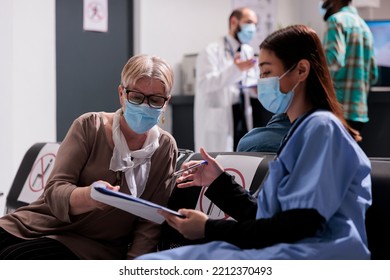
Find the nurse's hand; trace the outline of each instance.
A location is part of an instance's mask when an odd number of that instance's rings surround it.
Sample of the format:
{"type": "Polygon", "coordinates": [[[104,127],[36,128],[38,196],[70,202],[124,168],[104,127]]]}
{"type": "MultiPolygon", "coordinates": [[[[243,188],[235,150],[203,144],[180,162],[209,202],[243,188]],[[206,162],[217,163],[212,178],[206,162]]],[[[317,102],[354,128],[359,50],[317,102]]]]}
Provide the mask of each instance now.
{"type": "Polygon", "coordinates": [[[196,210],[186,209],[180,209],[178,212],[184,215],[186,218],[181,218],[175,215],[169,213],[159,209],[159,213],[164,216],[168,224],[182,234],[186,238],[192,240],[203,238],[205,234],[205,226],[207,219],[208,221],[208,216],[202,212],[196,210]]]}
{"type": "MultiPolygon", "coordinates": [[[[200,152],[203,159],[207,161],[207,164],[194,168],[184,172],[176,180],[178,188],[184,188],[194,186],[209,186],[219,175],[223,173],[224,170],[222,166],[201,147],[200,152]]],[[[191,166],[200,162],[201,161],[190,161],[190,162],[183,164],[181,168],[187,168],[191,166]]]]}

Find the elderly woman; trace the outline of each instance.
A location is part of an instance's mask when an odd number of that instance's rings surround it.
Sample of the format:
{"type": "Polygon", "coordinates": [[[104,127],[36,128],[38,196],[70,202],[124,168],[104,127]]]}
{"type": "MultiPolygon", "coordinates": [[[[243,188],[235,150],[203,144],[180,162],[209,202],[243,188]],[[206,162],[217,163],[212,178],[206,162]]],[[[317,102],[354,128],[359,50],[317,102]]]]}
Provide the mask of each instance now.
{"type": "Polygon", "coordinates": [[[93,200],[90,195],[92,183],[98,181],[110,189],[165,205],[170,194],[177,155],[177,144],[171,135],[157,126],[160,118],[164,118],[164,112],[168,103],[173,83],[173,70],[162,58],[145,55],[131,57],[122,70],[121,81],[118,90],[121,108],[114,113],[100,112],[86,113],[75,120],[59,148],[55,165],[43,194],[38,200],[5,216],[0,219],[0,259],[119,259],[132,258],[155,250],[159,239],[160,225],[143,219],[121,210],[93,200]]]}

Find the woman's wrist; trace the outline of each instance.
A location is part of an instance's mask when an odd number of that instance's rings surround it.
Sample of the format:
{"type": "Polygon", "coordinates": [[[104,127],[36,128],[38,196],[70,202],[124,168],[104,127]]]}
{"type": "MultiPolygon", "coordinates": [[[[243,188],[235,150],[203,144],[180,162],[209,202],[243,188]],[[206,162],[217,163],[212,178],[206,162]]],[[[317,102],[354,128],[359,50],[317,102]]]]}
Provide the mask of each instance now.
{"type": "Polygon", "coordinates": [[[72,215],[76,215],[84,213],[93,210],[94,208],[93,202],[90,196],[90,187],[76,187],[72,192],[70,196],[69,209],[69,213],[72,215]]]}

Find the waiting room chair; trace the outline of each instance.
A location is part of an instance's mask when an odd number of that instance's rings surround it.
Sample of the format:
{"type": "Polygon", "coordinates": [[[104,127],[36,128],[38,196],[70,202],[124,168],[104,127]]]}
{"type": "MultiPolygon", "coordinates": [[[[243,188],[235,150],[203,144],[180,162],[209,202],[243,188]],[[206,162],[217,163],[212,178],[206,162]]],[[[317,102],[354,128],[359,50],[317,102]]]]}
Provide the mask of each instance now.
{"type": "Polygon", "coordinates": [[[60,144],[55,142],[51,143],[47,142],[43,142],[39,143],[36,143],[29,148],[25,154],[22,160],[11,187],[6,199],[5,214],[12,212],[17,208],[28,204],[37,199],[42,193],[48,178],[53,168],[57,153],[60,144]]]}
{"type": "Polygon", "coordinates": [[[372,169],[371,175],[372,181],[372,204],[367,211],[366,216],[366,228],[368,240],[368,246],[371,252],[371,259],[375,259],[390,260],[390,158],[370,158],[372,169]]]}

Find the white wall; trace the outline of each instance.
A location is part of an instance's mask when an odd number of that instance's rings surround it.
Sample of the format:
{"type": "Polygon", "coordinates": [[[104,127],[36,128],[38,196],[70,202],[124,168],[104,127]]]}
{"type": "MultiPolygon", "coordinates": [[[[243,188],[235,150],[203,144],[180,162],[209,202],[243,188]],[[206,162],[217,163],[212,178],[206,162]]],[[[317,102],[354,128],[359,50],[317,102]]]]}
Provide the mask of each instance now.
{"type": "MultiPolygon", "coordinates": [[[[197,53],[209,43],[224,35],[228,32],[228,18],[232,9],[232,1],[227,0],[134,0],[134,15],[135,53],[144,53],[157,55],[163,57],[173,66],[175,74],[175,82],[172,94],[174,95],[181,94],[182,85],[181,80],[180,65],[184,54],[190,54],[197,53]]],[[[296,23],[302,23],[311,25],[316,30],[321,30],[323,22],[319,14],[318,4],[318,0],[276,0],[278,13],[277,16],[277,28],[296,23]],[[308,13],[307,9],[312,9],[314,13],[308,13]]],[[[166,123],[162,127],[171,132],[171,123],[172,119],[170,107],[166,112],[166,123]]]]}
{"type": "Polygon", "coordinates": [[[364,8],[359,8],[359,12],[361,16],[365,19],[369,20],[382,19],[390,19],[390,1],[388,0],[381,0],[380,3],[380,7],[376,8],[372,8],[368,7],[364,8]]]}
{"type": "Polygon", "coordinates": [[[154,54],[162,57],[168,61],[174,68],[175,72],[175,82],[173,94],[180,94],[181,86],[181,80],[179,68],[184,54],[196,53],[208,43],[214,41],[219,37],[227,33],[228,29],[228,18],[231,11],[231,4],[230,0],[140,0],[135,0],[135,14],[137,15],[135,25],[135,53],[141,53],[154,54]]]}
{"type": "MultiPolygon", "coordinates": [[[[197,53],[209,43],[224,35],[228,32],[228,20],[231,10],[231,0],[225,0],[135,0],[134,3],[135,24],[134,28],[135,40],[134,50],[135,54],[142,53],[157,55],[167,60],[174,69],[175,80],[172,94],[176,95],[181,93],[181,80],[180,65],[183,55],[197,53]]],[[[166,112],[165,125],[159,125],[168,131],[172,131],[171,127],[172,121],[171,109],[169,106],[166,112]]]]}
{"type": "Polygon", "coordinates": [[[56,141],[55,89],[55,0],[0,0],[0,36],[1,40],[0,49],[0,112],[1,128],[0,149],[0,177],[2,181],[0,185],[0,191],[5,193],[0,199],[0,215],[4,214],[5,197],[11,185],[20,163],[27,149],[36,142],[47,141],[56,141]]]}
{"type": "Polygon", "coordinates": [[[325,24],[319,10],[319,4],[320,0],[278,0],[278,16],[277,14],[278,22],[278,27],[285,27],[292,24],[304,24],[309,26],[313,28],[317,33],[322,40],[325,24]]]}
{"type": "MultiPolygon", "coordinates": [[[[174,67],[175,73],[175,84],[172,94],[181,94],[181,85],[180,64],[184,54],[188,54],[197,53],[209,43],[224,35],[228,32],[228,18],[231,12],[232,6],[232,1],[227,0],[134,0],[134,11],[135,15],[134,22],[135,45],[134,47],[135,53],[143,53],[159,55],[165,59],[174,67]]],[[[275,0],[277,3],[277,27],[284,27],[291,24],[298,23],[308,24],[316,30],[321,30],[323,24],[319,12],[317,0],[275,0]],[[308,14],[307,10],[314,10],[308,14]]]]}
{"type": "Polygon", "coordinates": [[[10,55],[12,52],[12,26],[11,22],[12,20],[11,15],[9,12],[12,8],[12,3],[9,1],[0,0],[0,36],[1,40],[0,49],[0,116],[1,119],[0,124],[0,129],[2,133],[2,137],[0,139],[0,178],[2,178],[2,183],[0,186],[0,192],[4,192],[4,196],[0,196],[0,217],[4,212],[3,207],[6,193],[11,183],[12,178],[14,161],[12,150],[12,133],[13,135],[12,126],[12,110],[9,109],[12,105],[11,83],[9,82],[12,78],[12,59],[10,55]]]}

